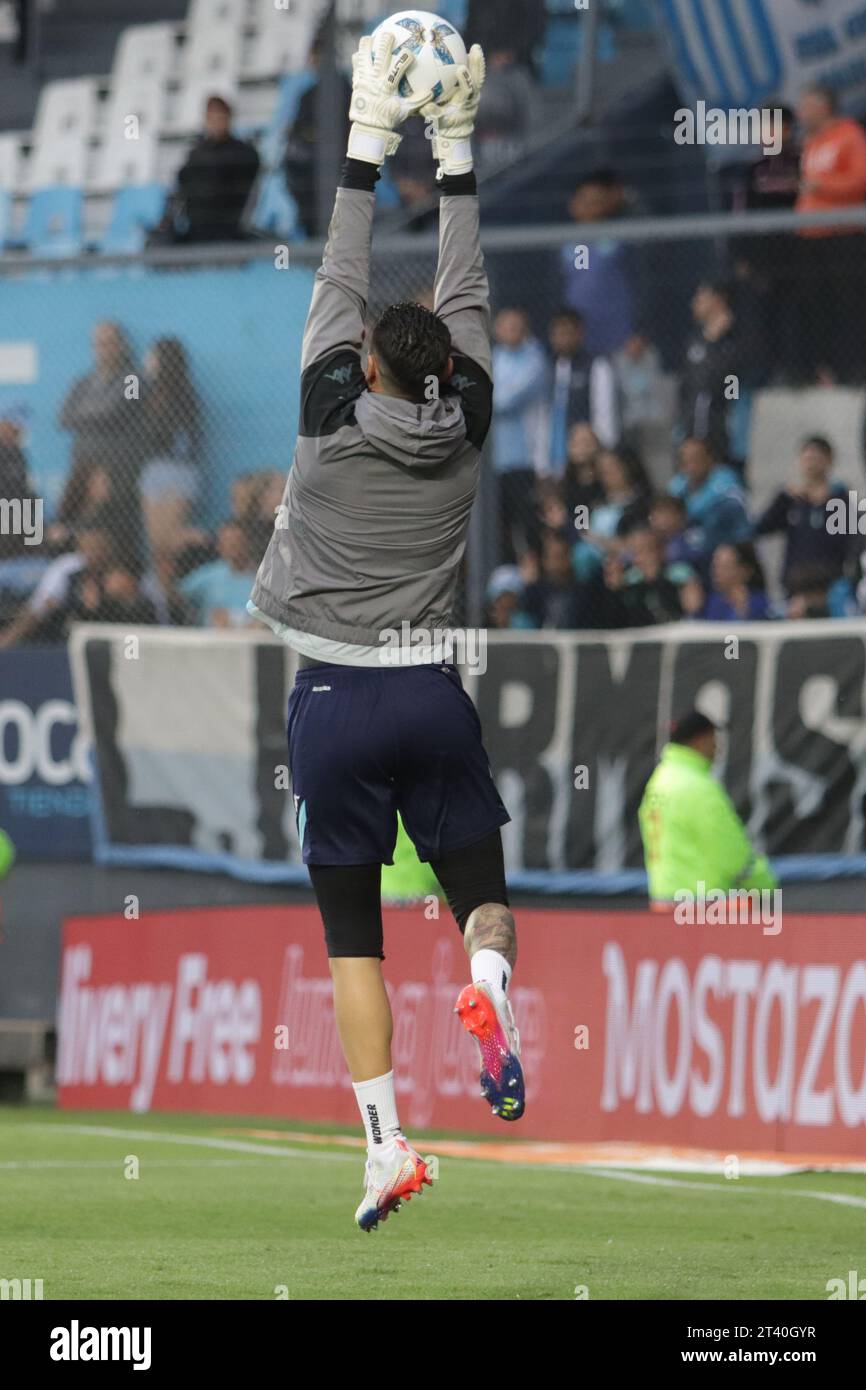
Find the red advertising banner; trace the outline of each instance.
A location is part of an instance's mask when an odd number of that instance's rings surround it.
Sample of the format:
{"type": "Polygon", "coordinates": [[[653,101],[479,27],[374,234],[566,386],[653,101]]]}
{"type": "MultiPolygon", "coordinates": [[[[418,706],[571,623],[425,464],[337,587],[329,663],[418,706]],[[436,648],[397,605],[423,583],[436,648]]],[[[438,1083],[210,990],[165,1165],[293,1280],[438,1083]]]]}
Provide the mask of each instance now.
{"type": "MultiPolygon", "coordinates": [[[[866,917],[789,914],[769,935],[758,925],[682,925],[655,913],[519,912],[520,960],[511,993],[522,1041],[528,1100],[526,1118],[513,1127],[514,1137],[582,1142],[631,1141],[715,1149],[866,1157],[866,917]]],[[[358,1115],[336,1034],[320,921],[314,908],[255,907],[154,912],[133,923],[116,917],[74,918],[64,924],[59,1024],[58,1092],[63,1107],[275,1115],[354,1124],[358,1115]]],[[[469,971],[459,935],[450,920],[425,921],[423,911],[386,911],[386,971],[395,1019],[394,1058],[401,1117],[407,1130],[426,1128],[504,1133],[479,1096],[476,1051],[451,1010],[469,971]]]]}

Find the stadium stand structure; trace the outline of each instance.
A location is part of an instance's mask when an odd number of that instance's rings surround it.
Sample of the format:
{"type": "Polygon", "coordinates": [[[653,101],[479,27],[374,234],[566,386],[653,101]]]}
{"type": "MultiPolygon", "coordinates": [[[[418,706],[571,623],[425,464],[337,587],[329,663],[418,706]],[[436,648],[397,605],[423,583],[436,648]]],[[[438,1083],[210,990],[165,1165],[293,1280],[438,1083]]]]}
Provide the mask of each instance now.
{"type": "MultiPolygon", "coordinates": [[[[290,238],[301,235],[295,204],[286,189],[280,166],[285,132],[312,77],[308,63],[312,41],[326,9],[324,0],[282,0],[279,9],[269,0],[156,0],[147,6],[148,23],[128,25],[129,7],[118,0],[66,0],[43,13],[39,76],[11,67],[7,48],[0,43],[0,130],[0,238],[0,247],[41,256],[69,256],[85,250],[131,255],[143,249],[147,229],[156,221],[193,136],[200,129],[206,96],[216,93],[233,102],[237,133],[257,143],[264,163],[249,213],[252,228],[290,238]]],[[[544,143],[574,120],[570,102],[563,109],[562,92],[572,86],[584,27],[570,0],[548,0],[548,30],[537,62],[544,143]]],[[[661,68],[657,45],[648,36],[645,0],[622,0],[607,7],[598,35],[598,56],[623,78],[605,95],[628,90],[661,68]]],[[[347,70],[358,35],[374,26],[388,9],[380,0],[337,0],[338,62],[347,70]]],[[[458,26],[466,22],[467,0],[442,0],[437,10],[458,26]]],[[[399,205],[393,188],[385,188],[384,205],[399,205]]]]}

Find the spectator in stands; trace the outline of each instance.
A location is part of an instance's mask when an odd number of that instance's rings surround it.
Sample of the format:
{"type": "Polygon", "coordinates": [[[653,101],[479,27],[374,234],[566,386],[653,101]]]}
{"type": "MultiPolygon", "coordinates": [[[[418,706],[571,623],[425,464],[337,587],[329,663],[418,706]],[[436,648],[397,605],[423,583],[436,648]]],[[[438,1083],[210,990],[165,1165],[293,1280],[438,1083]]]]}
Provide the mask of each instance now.
{"type": "Polygon", "coordinates": [[[604,494],[599,478],[598,467],[601,450],[600,440],[588,423],[576,423],[569,429],[567,467],[562,486],[562,496],[569,526],[574,525],[579,507],[590,510],[602,501],[604,494]]]}
{"type": "Polygon", "coordinates": [[[747,513],[744,493],[738,475],[731,467],[716,462],[710,444],[704,439],[689,437],[684,440],[679,451],[679,471],[672,480],[669,489],[673,496],[682,498],[686,506],[689,526],[688,540],[706,565],[718,545],[748,539],[752,529],[747,513]]]}
{"type": "Polygon", "coordinates": [[[703,593],[695,572],[687,564],[667,565],[663,541],[648,528],[633,531],[628,537],[627,550],[623,555],[609,554],[604,567],[604,580],[609,602],[607,624],[613,627],[642,627],[677,621],[687,612],[697,610],[703,602],[703,593]]]}
{"type": "Polygon", "coordinates": [[[218,541],[219,559],[194,570],[179,582],[177,587],[182,597],[193,607],[199,625],[224,628],[249,626],[252,622],[246,608],[256,571],[249,534],[246,528],[237,522],[230,519],[220,527],[218,541]]]}
{"type": "Polygon", "coordinates": [[[747,540],[731,545],[720,545],[712,556],[711,577],[712,587],[700,616],[706,620],[728,622],[764,620],[772,616],[766,590],[764,575],[753,544],[747,540]]]}
{"type": "Polygon", "coordinates": [[[536,95],[535,84],[526,67],[520,64],[507,29],[501,29],[493,44],[486,50],[487,72],[483,99],[476,124],[476,148],[478,165],[482,172],[489,171],[519,158],[535,123],[536,95]]]}
{"type": "Polygon", "coordinates": [[[572,565],[570,537],[559,532],[547,531],[542,538],[540,576],[526,588],[522,607],[535,628],[552,630],[574,630],[588,625],[583,594],[575,581],[572,565]]]}
{"type": "MultiPolygon", "coordinates": [[[[295,118],[287,133],[283,163],[283,170],[288,190],[297,204],[300,225],[310,238],[324,233],[327,229],[319,226],[317,173],[318,111],[319,77],[301,96],[295,118]]],[[[331,122],[341,122],[341,128],[334,138],[343,149],[348,139],[349,131],[348,114],[351,102],[351,87],[344,74],[340,73],[337,77],[339,95],[336,108],[331,114],[331,122]]],[[[315,74],[319,71],[322,54],[322,37],[319,33],[313,41],[307,65],[315,74]]],[[[429,165],[429,148],[426,159],[429,165]]]]}
{"type": "Polygon", "coordinates": [[[177,175],[178,192],[183,204],[184,231],[175,231],[175,239],[191,242],[233,241],[242,237],[241,220],[258,173],[260,162],[255,147],[232,134],[232,109],[227,101],[215,94],[206,103],[204,131],[177,175]]]}
{"type": "MultiPolygon", "coordinates": [[[[35,499],[28,472],[27,461],[22,445],[22,435],[24,424],[24,412],[13,408],[5,411],[0,417],[0,502],[26,502],[35,499]]],[[[27,549],[24,535],[0,528],[0,558],[10,558],[25,553],[27,549]]]]}
{"type": "MultiPolygon", "coordinates": [[[[585,348],[592,355],[614,355],[635,332],[635,308],[629,252],[625,243],[606,238],[602,241],[585,241],[563,248],[562,259],[565,303],[580,313],[585,325],[585,348]]],[[[576,223],[581,225],[614,220],[624,216],[626,211],[625,187],[618,175],[608,170],[599,170],[582,180],[570,200],[569,213],[576,223]]]]}
{"type": "Polygon", "coordinates": [[[530,618],[522,611],[522,607],[526,586],[519,569],[515,566],[499,566],[491,576],[487,588],[487,608],[486,621],[489,628],[497,630],[510,630],[531,628],[533,624],[530,618]]]}
{"type": "Polygon", "coordinates": [[[513,50],[516,62],[534,74],[536,73],[535,52],[543,41],[547,24],[547,16],[545,0],[481,0],[470,0],[463,32],[467,43],[480,43],[488,55],[501,47],[503,34],[507,36],[509,47],[513,50]]]}
{"type": "Polygon", "coordinates": [[[190,379],[186,352],[177,338],[161,338],[155,342],[145,362],[146,387],[141,418],[143,465],[140,480],[142,507],[152,556],[161,552],[176,553],[184,543],[185,525],[198,491],[201,442],[200,400],[190,379]]]}
{"type": "Polygon", "coordinates": [[[688,534],[688,513],[683,497],[661,493],[652,498],[649,513],[650,528],[663,544],[666,564],[685,563],[697,571],[700,567],[702,554],[690,541],[688,534]]]}
{"type": "Polygon", "coordinates": [[[664,378],[660,354],[643,333],[633,333],[613,357],[616,390],[621,416],[621,431],[623,439],[634,448],[639,448],[645,428],[661,424],[665,421],[664,378]]]}
{"type": "Polygon", "coordinates": [[[804,439],[798,455],[798,477],[778,493],[759,518],[754,528],[754,535],[784,534],[785,552],[782,581],[787,593],[791,594],[791,578],[796,573],[822,574],[832,583],[843,574],[849,547],[849,537],[845,534],[834,534],[828,527],[827,505],[833,499],[847,499],[848,489],[843,482],[833,479],[834,451],[829,441],[820,435],[804,439]]]}
{"type": "Polygon", "coordinates": [[[589,424],[598,440],[609,449],[619,443],[620,423],[615,375],[610,362],[602,356],[593,357],[586,349],[583,318],[576,310],[566,308],[559,311],[550,322],[548,333],[553,362],[550,425],[549,472],[559,478],[566,470],[569,434],[572,426],[589,424]]]}
{"type": "Polygon", "coordinates": [[[493,376],[495,386],[492,432],[493,465],[498,481],[500,522],[502,531],[502,559],[513,563],[526,549],[537,549],[536,483],[546,464],[544,453],[547,441],[549,376],[547,360],[542,346],[532,334],[528,317],[523,308],[509,307],[497,313],[494,327],[493,376]]]}
{"type": "Polygon", "coordinates": [[[615,450],[602,450],[598,462],[598,475],[603,498],[590,510],[588,532],[575,550],[574,563],[580,577],[587,577],[600,566],[607,555],[621,552],[624,540],[632,531],[647,526],[649,488],[640,460],[629,450],[622,446],[615,450]]]}
{"type": "Polygon", "coordinates": [[[726,460],[730,458],[728,419],[730,404],[733,398],[732,377],[738,382],[744,366],[744,355],[736,328],[731,287],[723,282],[706,280],[698,286],[692,301],[692,313],[697,329],[688,343],[680,378],[680,428],[683,435],[707,441],[717,457],[726,460]]]}
{"type": "MultiPolygon", "coordinates": [[[[737,238],[734,249],[738,276],[751,287],[757,297],[762,319],[763,337],[768,349],[768,377],[775,372],[784,381],[798,381],[802,376],[802,326],[799,310],[799,241],[792,231],[737,238]]],[[[799,195],[801,151],[796,137],[794,112],[783,106],[782,111],[781,148],[778,153],[764,156],[750,167],[741,189],[734,199],[734,211],[792,211],[799,195]]]]}
{"type": "Polygon", "coordinates": [[[75,551],[60,556],[51,563],[31,596],[13,620],[0,635],[0,649],[12,647],[30,640],[60,641],[65,638],[69,622],[81,616],[88,600],[97,592],[101,593],[105,575],[118,564],[119,560],[112,532],[113,513],[98,507],[81,519],[77,529],[75,551]]]}
{"type": "Polygon", "coordinates": [[[275,527],[279,520],[279,510],[283,503],[285,491],[285,476],[277,470],[263,470],[254,476],[248,525],[251,548],[258,564],[263,556],[275,527]]]}
{"type": "MultiPolygon", "coordinates": [[[[800,281],[802,288],[805,319],[811,334],[812,363],[819,380],[825,383],[855,380],[864,362],[861,327],[864,315],[863,266],[866,255],[866,235],[857,227],[812,227],[801,232],[800,281]]],[[[839,115],[833,89],[817,85],[803,91],[797,111],[805,137],[802,157],[801,180],[797,209],[802,212],[831,210],[861,205],[866,201],[866,135],[857,120],[839,115]]]]}
{"type": "Polygon", "coordinates": [[[787,593],[788,597],[785,615],[788,620],[807,620],[851,616],[850,587],[842,576],[834,580],[824,569],[807,565],[794,569],[788,577],[787,593]]]}
{"type": "Polygon", "coordinates": [[[158,620],[156,607],[142,590],[138,574],[125,561],[118,559],[102,575],[88,574],[83,576],[72,592],[66,613],[67,625],[77,621],[146,625],[156,624],[158,620]]]}
{"type": "Polygon", "coordinates": [[[58,521],[74,531],[83,515],[97,504],[108,502],[115,508],[115,537],[137,558],[141,547],[141,522],[137,488],[143,445],[141,382],[132,351],[121,325],[111,321],[99,321],[92,331],[94,368],[74,382],[66,396],[58,419],[61,428],[73,434],[71,468],[58,509],[58,521]]]}

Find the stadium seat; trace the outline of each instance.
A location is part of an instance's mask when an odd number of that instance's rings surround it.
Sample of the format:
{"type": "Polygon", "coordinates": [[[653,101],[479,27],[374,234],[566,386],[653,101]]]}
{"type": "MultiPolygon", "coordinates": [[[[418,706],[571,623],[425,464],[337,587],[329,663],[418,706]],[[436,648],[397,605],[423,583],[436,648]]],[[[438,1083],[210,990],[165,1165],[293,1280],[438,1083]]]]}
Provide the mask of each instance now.
{"type": "MultiPolygon", "coordinates": [[[[582,50],[583,25],[581,16],[570,7],[566,13],[550,15],[541,54],[540,80],[543,86],[555,88],[568,86],[573,83],[577,61],[582,50]]],[[[598,27],[597,51],[600,61],[610,61],[617,55],[613,29],[603,20],[598,27]]]]}
{"type": "Polygon", "coordinates": [[[232,102],[236,91],[242,51],[245,16],[245,0],[191,0],[187,29],[186,45],[182,54],[182,86],[178,103],[169,123],[172,132],[188,134],[200,130],[204,103],[209,95],[217,94],[232,102]]]}
{"type": "Polygon", "coordinates": [[[101,191],[112,190],[128,185],[143,185],[153,182],[157,176],[158,139],[165,106],[165,92],[160,82],[152,79],[131,84],[114,86],[109,101],[104,140],[98,154],[91,187],[101,191]],[[131,117],[137,118],[137,128],[130,128],[131,117]]]}
{"type": "Polygon", "coordinates": [[[312,71],[308,69],[302,72],[288,75],[281,79],[268,127],[263,136],[260,152],[264,164],[268,167],[275,167],[281,159],[284,149],[286,129],[295,121],[302,95],[313,85],[315,79],[312,71]]]}
{"type": "Polygon", "coordinates": [[[63,184],[78,189],[85,184],[87,169],[87,142],[95,127],[98,100],[97,81],[91,77],[49,83],[41,90],[33,136],[33,147],[27,178],[28,191],[51,190],[63,184]]]}
{"type": "Polygon", "coordinates": [[[277,9],[274,5],[264,6],[257,21],[257,28],[242,65],[242,74],[245,78],[258,79],[273,77],[283,73],[297,73],[306,67],[312,42],[324,12],[324,0],[285,0],[288,8],[277,9]]]}
{"type": "Polygon", "coordinates": [[[166,203],[167,191],[159,182],[140,186],[122,187],[115,196],[109,224],[101,241],[100,248],[104,253],[117,255],[138,253],[144,248],[147,233],[160,220],[166,203]]]}
{"type": "Polygon", "coordinates": [[[298,217],[298,210],[294,198],[289,194],[281,170],[271,170],[261,179],[255,205],[250,219],[253,227],[258,231],[271,233],[295,241],[305,239],[298,217]]]}
{"type": "Polygon", "coordinates": [[[13,202],[11,194],[6,189],[0,189],[0,249],[8,245],[11,239],[13,220],[13,202]]]}
{"type": "Polygon", "coordinates": [[[83,193],[81,189],[64,185],[40,189],[33,193],[29,202],[22,239],[34,256],[75,256],[82,250],[83,206],[83,193]]]}
{"type": "Polygon", "coordinates": [[[0,135],[0,248],[9,242],[12,228],[13,210],[13,196],[19,185],[21,166],[21,153],[20,136],[16,134],[0,135]]]}
{"type": "Polygon", "coordinates": [[[118,43],[112,68],[112,87],[116,89],[144,83],[163,83],[171,74],[176,60],[178,28],[170,22],[131,26],[124,31],[118,43]]]}
{"type": "Polygon", "coordinates": [[[21,173],[21,144],[22,136],[18,133],[0,134],[0,188],[11,193],[17,190],[21,173]]]}

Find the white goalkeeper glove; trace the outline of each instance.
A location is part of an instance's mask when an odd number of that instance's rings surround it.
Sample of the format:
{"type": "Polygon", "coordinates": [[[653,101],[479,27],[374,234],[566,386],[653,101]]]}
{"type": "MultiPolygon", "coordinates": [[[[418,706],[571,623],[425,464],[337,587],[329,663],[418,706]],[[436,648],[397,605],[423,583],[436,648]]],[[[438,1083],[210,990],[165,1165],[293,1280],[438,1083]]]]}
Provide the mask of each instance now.
{"type": "Polygon", "coordinates": [[[371,37],[367,36],[361,39],[358,52],[353,56],[353,89],[350,109],[351,129],[348,148],[348,157],[381,166],[386,157],[395,153],[403,138],[395,132],[398,126],[430,100],[431,91],[410,100],[399,96],[400,82],[407,69],[415,60],[409,49],[394,57],[395,35],[385,32],[380,38],[374,51],[371,37]]]}
{"type": "Polygon", "coordinates": [[[435,126],[432,143],[433,153],[439,164],[438,179],[451,175],[467,173],[473,169],[471,141],[486,75],[486,62],[482,48],[476,44],[471,49],[468,56],[468,66],[461,66],[457,74],[457,87],[449,100],[445,105],[428,104],[421,109],[421,115],[435,126]]]}

